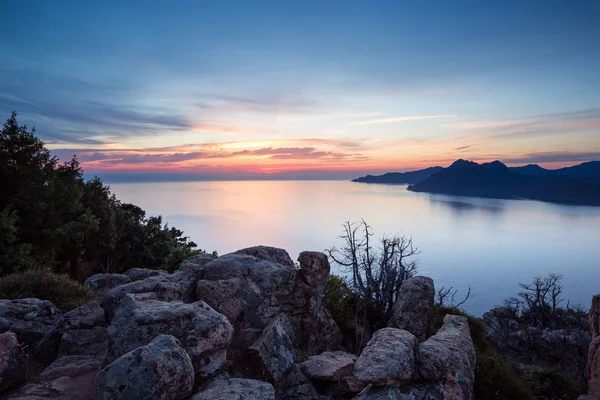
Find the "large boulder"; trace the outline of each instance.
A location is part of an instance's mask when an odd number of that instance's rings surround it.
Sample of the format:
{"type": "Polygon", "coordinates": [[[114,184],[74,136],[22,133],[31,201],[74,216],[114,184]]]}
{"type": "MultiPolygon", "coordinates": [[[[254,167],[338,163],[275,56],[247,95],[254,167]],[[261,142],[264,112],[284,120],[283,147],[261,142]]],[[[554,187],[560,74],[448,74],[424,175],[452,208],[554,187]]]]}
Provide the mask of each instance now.
{"type": "Polygon", "coordinates": [[[168,271],[161,270],[142,268],[132,268],[124,273],[132,282],[143,280],[153,276],[163,276],[168,275],[168,271]]]}
{"type": "Polygon", "coordinates": [[[374,386],[370,386],[364,389],[358,396],[354,397],[354,400],[450,400],[454,398],[446,397],[441,388],[437,385],[428,385],[414,384],[410,386],[400,386],[402,387],[390,386],[380,387],[374,386]]]}
{"type": "Polygon", "coordinates": [[[354,373],[355,378],[364,383],[377,386],[390,385],[406,382],[411,380],[415,371],[415,350],[418,344],[417,338],[411,333],[407,331],[394,328],[384,328],[375,332],[355,364],[354,373]]]}
{"type": "Polygon", "coordinates": [[[311,357],[300,365],[302,371],[307,378],[325,381],[339,381],[353,374],[354,366],[356,359],[355,355],[341,351],[337,351],[335,352],[327,352],[311,357]]]}
{"type": "Polygon", "coordinates": [[[256,380],[246,379],[233,378],[227,379],[213,380],[201,389],[201,391],[193,396],[190,400],[275,400],[275,392],[273,386],[269,383],[256,380]]]}
{"type": "Polygon", "coordinates": [[[105,318],[104,311],[97,302],[90,302],[75,309],[61,316],[48,331],[37,347],[36,352],[38,359],[45,361],[53,361],[57,356],[63,334],[67,332],[83,329],[91,329],[95,327],[103,327],[105,324],[105,318]]]}
{"type": "Polygon", "coordinates": [[[98,326],[91,329],[84,329],[69,331],[63,334],[60,342],[60,346],[58,354],[59,357],[69,355],[83,355],[94,356],[99,359],[103,359],[108,347],[108,341],[107,328],[98,326]]]}
{"type": "Polygon", "coordinates": [[[600,335],[600,294],[593,296],[592,303],[589,314],[589,326],[591,334],[595,338],[600,335]]]}
{"type": "Polygon", "coordinates": [[[291,327],[290,323],[286,315],[281,313],[271,321],[263,331],[261,335],[249,348],[250,357],[256,367],[260,371],[260,375],[264,376],[269,380],[273,382],[279,382],[282,378],[284,374],[294,363],[294,355],[292,350],[291,327]]]}
{"type": "Polygon", "coordinates": [[[202,301],[187,304],[179,301],[168,302],[153,300],[137,300],[133,295],[126,295],[108,330],[109,340],[109,359],[112,360],[140,346],[145,345],[161,334],[169,334],[178,339],[191,358],[197,373],[201,376],[208,376],[221,369],[226,359],[227,350],[232,338],[233,328],[225,316],[217,312],[202,301]]]}
{"type": "Polygon", "coordinates": [[[33,298],[24,298],[26,299],[8,300],[0,300],[0,333],[11,331],[15,333],[19,342],[24,345],[35,348],[40,341],[59,318],[62,314],[50,301],[33,298]]]}
{"type": "Polygon", "coordinates": [[[149,343],[123,355],[98,373],[96,380],[95,400],[119,399],[124,400],[143,399],[152,400],[182,400],[188,398],[192,393],[194,382],[194,372],[191,360],[176,338],[170,335],[160,335],[149,343]]]}
{"type": "Polygon", "coordinates": [[[390,326],[396,328],[406,330],[413,334],[421,341],[425,341],[432,320],[435,292],[433,280],[429,277],[417,276],[406,279],[403,283],[393,308],[393,314],[390,322],[390,326]]]}
{"type": "Polygon", "coordinates": [[[436,334],[419,345],[417,353],[417,376],[422,380],[438,384],[443,387],[443,392],[446,399],[455,399],[460,400],[472,398],[475,369],[476,355],[470,332],[467,317],[452,315],[445,315],[443,325],[436,334]]]}
{"type": "Polygon", "coordinates": [[[236,330],[236,340],[233,347],[242,348],[248,343],[252,343],[269,323],[280,313],[287,313],[294,332],[294,355],[298,361],[326,350],[338,348],[341,342],[341,334],[330,314],[323,310],[322,304],[324,293],[324,288],[330,268],[326,256],[321,253],[307,252],[301,253],[299,258],[300,268],[295,267],[285,250],[260,246],[242,250],[222,256],[203,266],[203,278],[197,282],[197,298],[205,301],[216,310],[226,315],[236,330]]]}
{"type": "Polygon", "coordinates": [[[321,395],[310,380],[303,374],[299,365],[295,363],[287,372],[280,383],[277,390],[276,395],[276,400],[330,400],[332,399],[328,396],[321,395]]]}
{"type": "Polygon", "coordinates": [[[53,399],[56,400],[88,400],[92,398],[94,393],[96,376],[101,368],[101,361],[95,357],[85,356],[67,356],[60,357],[44,370],[36,381],[23,386],[15,396],[9,399],[30,400],[53,399]]]}
{"type": "Polygon", "coordinates": [[[592,399],[600,399],[600,295],[595,295],[592,300],[592,304],[590,310],[590,329],[593,339],[589,347],[588,353],[588,357],[586,374],[588,378],[588,392],[592,399]]]}
{"type": "Polygon", "coordinates": [[[91,289],[94,293],[97,299],[101,300],[104,294],[115,287],[132,282],[131,278],[129,276],[122,274],[102,273],[93,275],[87,279],[84,283],[84,285],[91,289]]]}
{"type": "Polygon", "coordinates": [[[16,386],[25,380],[26,376],[25,360],[18,342],[16,334],[12,332],[7,332],[0,335],[0,393],[16,386]]]}

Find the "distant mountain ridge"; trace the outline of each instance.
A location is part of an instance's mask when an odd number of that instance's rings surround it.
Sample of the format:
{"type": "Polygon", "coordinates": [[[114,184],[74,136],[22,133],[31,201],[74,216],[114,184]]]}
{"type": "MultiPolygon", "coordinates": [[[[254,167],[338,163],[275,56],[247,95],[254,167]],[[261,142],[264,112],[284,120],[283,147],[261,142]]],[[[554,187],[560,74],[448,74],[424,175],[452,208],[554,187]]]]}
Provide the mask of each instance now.
{"type": "Polygon", "coordinates": [[[373,176],[375,175],[368,175],[354,179],[352,182],[370,183],[387,184],[413,184],[427,179],[432,175],[442,170],[444,168],[436,165],[435,167],[431,167],[421,170],[411,171],[402,173],[398,172],[392,172],[381,175],[373,176]]]}
{"type": "Polygon", "coordinates": [[[600,162],[591,162],[557,170],[546,170],[536,165],[530,165],[522,167],[510,168],[499,161],[481,164],[460,159],[453,163],[450,167],[442,169],[425,180],[413,184],[407,189],[416,192],[426,192],[465,196],[513,199],[527,199],[577,205],[589,205],[600,206],[600,180],[595,180],[600,177],[600,162]]]}

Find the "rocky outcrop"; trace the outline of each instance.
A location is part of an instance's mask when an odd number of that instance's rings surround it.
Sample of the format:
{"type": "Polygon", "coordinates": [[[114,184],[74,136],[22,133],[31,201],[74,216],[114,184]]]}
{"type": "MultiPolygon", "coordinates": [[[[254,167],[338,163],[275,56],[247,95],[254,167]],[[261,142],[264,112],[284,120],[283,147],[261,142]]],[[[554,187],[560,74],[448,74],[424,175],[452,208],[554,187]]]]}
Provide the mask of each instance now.
{"type": "Polygon", "coordinates": [[[101,327],[105,326],[105,318],[104,311],[97,302],[90,302],[71,311],[61,316],[48,331],[37,347],[36,351],[38,359],[42,361],[51,361],[55,359],[58,353],[62,338],[64,333],[70,332],[71,336],[78,335],[72,331],[87,329],[92,329],[95,327],[101,327]]]}
{"type": "Polygon", "coordinates": [[[588,380],[588,391],[591,399],[600,399],[600,295],[595,295],[592,300],[592,304],[590,310],[590,329],[593,339],[589,347],[588,354],[587,368],[586,373],[588,380]]]}
{"type": "Polygon", "coordinates": [[[132,351],[123,355],[98,373],[96,380],[96,388],[94,399],[98,400],[119,399],[123,400],[144,399],[183,400],[192,394],[194,382],[194,371],[191,360],[176,338],[170,335],[160,335],[146,345],[138,347],[132,351]]]}
{"type": "Polygon", "coordinates": [[[412,379],[415,371],[415,350],[418,343],[417,338],[411,333],[407,331],[394,328],[383,328],[375,333],[356,362],[354,370],[354,375],[356,379],[366,384],[371,384],[376,386],[391,385],[409,381],[412,379]]]}
{"type": "Polygon", "coordinates": [[[23,345],[34,348],[59,318],[63,314],[49,301],[31,298],[26,299],[8,300],[0,300],[0,333],[11,331],[15,333],[19,342],[23,345]]]}
{"type": "Polygon", "coordinates": [[[0,393],[1,393],[16,386],[24,381],[26,377],[25,360],[18,342],[16,334],[12,332],[7,332],[0,335],[0,393]]]}
{"type": "Polygon", "coordinates": [[[132,282],[132,280],[129,276],[122,274],[103,273],[101,274],[97,274],[90,277],[84,282],[84,285],[89,288],[93,291],[97,299],[101,300],[104,294],[113,288],[118,286],[132,282]]]}
{"type": "Polygon", "coordinates": [[[409,278],[402,284],[393,309],[393,314],[389,325],[392,327],[405,330],[415,335],[420,342],[426,339],[432,319],[435,292],[433,280],[429,277],[417,276],[409,278]]]}
{"type": "Polygon", "coordinates": [[[227,349],[231,341],[233,332],[231,325],[224,315],[217,312],[202,301],[187,304],[179,301],[170,302],[151,300],[139,300],[131,295],[126,295],[108,330],[109,340],[109,359],[112,360],[136,348],[147,344],[162,333],[172,335],[180,341],[182,346],[188,353],[198,374],[205,376],[211,375],[221,368],[226,359],[227,349]]]}
{"type": "Polygon", "coordinates": [[[440,384],[443,388],[444,398],[461,400],[472,398],[475,370],[476,354],[470,333],[468,321],[466,317],[451,315],[446,315],[443,325],[437,333],[419,345],[417,353],[417,377],[424,381],[440,384]]]}
{"type": "Polygon", "coordinates": [[[300,367],[305,376],[311,379],[326,381],[339,381],[352,375],[354,368],[354,364],[357,358],[355,355],[341,351],[337,351],[335,352],[327,352],[311,357],[300,365],[300,367]]]}
{"type": "Polygon", "coordinates": [[[276,395],[276,400],[331,400],[330,397],[321,395],[310,380],[303,374],[299,365],[295,363],[288,371],[280,383],[276,395]]]}
{"type": "Polygon", "coordinates": [[[261,375],[273,382],[279,382],[282,378],[284,374],[294,363],[294,357],[292,347],[292,329],[289,321],[286,315],[282,313],[277,316],[271,322],[263,331],[261,335],[249,348],[250,357],[255,367],[259,370],[261,375]]]}
{"type": "Polygon", "coordinates": [[[194,395],[191,400],[275,400],[275,390],[271,384],[257,380],[233,378],[227,379],[214,380],[202,388],[200,392],[194,395]]]}
{"type": "Polygon", "coordinates": [[[130,280],[132,282],[143,280],[153,276],[164,276],[168,275],[167,271],[143,268],[132,268],[124,273],[130,280]]]}

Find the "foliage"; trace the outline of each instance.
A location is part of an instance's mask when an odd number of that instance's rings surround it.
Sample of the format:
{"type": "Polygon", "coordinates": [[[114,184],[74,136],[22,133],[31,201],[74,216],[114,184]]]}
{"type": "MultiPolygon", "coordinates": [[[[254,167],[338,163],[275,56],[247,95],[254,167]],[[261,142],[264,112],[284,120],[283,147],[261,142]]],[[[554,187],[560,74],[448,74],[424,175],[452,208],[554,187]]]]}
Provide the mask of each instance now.
{"type": "Polygon", "coordinates": [[[5,299],[15,299],[33,297],[45,300],[49,300],[63,312],[69,311],[82,305],[95,300],[93,293],[85,286],[70,279],[67,275],[55,274],[45,269],[30,269],[24,272],[6,275],[0,278],[0,298],[5,299]]]}
{"type": "Polygon", "coordinates": [[[344,241],[344,245],[341,249],[333,248],[326,251],[333,262],[339,265],[351,274],[351,287],[368,305],[370,318],[381,321],[388,321],[393,311],[393,307],[403,282],[408,278],[414,275],[416,271],[416,262],[414,258],[420,251],[414,246],[410,237],[396,235],[391,237],[383,236],[379,241],[379,250],[374,249],[372,238],[374,234],[371,227],[363,220],[355,223],[346,222],[341,237],[344,241]]]}
{"type": "Polygon", "coordinates": [[[529,378],[529,384],[537,398],[552,399],[552,400],[573,399],[577,398],[580,394],[585,392],[585,388],[583,383],[568,377],[563,372],[561,368],[553,368],[549,369],[543,369],[538,371],[534,371],[529,378]]]}
{"type": "Polygon", "coordinates": [[[356,308],[355,304],[357,300],[357,296],[349,287],[345,279],[342,277],[334,275],[330,275],[326,284],[324,294],[324,305],[331,313],[334,320],[339,327],[345,327],[349,321],[353,318],[354,311],[356,308]]]}
{"type": "Polygon", "coordinates": [[[528,400],[534,398],[527,382],[516,368],[504,360],[501,356],[488,342],[484,325],[479,319],[469,315],[455,307],[436,306],[434,313],[432,335],[442,326],[443,319],[446,314],[459,315],[467,317],[471,334],[476,352],[476,367],[474,387],[474,398],[481,400],[528,400]]]}
{"type": "Polygon", "coordinates": [[[121,272],[132,267],[159,268],[172,271],[188,256],[203,252],[179,230],[164,224],[161,217],[147,217],[142,209],[134,205],[120,203],[98,177],[86,182],[81,168],[75,156],[69,161],[62,163],[50,155],[43,142],[35,136],[35,131],[19,125],[14,112],[0,131],[0,245],[0,276],[14,271],[18,271],[33,265],[47,267],[58,273],[68,272],[73,279],[83,279],[95,272],[121,272]]]}

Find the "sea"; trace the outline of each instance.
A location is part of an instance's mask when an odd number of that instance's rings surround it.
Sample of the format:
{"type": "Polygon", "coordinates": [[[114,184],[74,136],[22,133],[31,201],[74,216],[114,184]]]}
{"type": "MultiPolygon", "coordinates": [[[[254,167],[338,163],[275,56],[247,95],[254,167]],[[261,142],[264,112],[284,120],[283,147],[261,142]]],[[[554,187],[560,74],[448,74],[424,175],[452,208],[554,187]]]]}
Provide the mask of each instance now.
{"type": "MultiPolygon", "coordinates": [[[[600,293],[600,207],[572,206],[533,201],[489,199],[409,192],[406,185],[381,185],[336,181],[206,181],[196,182],[111,184],[111,189],[121,201],[138,205],[150,215],[162,215],[166,223],[184,231],[200,248],[224,254],[249,246],[268,245],[286,249],[294,260],[305,250],[321,251],[343,245],[341,237],[344,222],[367,221],[376,236],[407,235],[418,249],[418,274],[433,277],[436,289],[452,287],[457,290],[456,300],[471,290],[470,298],[462,307],[468,312],[478,316],[512,296],[517,296],[520,290],[519,283],[528,283],[535,277],[554,273],[562,275],[564,305],[589,307],[592,295],[600,293]]],[[[332,274],[348,275],[343,268],[332,264],[332,274]]]]}

